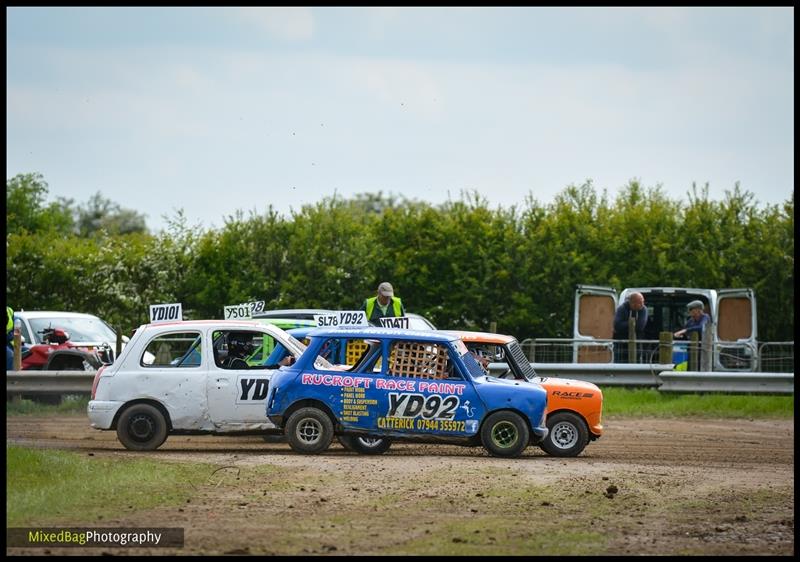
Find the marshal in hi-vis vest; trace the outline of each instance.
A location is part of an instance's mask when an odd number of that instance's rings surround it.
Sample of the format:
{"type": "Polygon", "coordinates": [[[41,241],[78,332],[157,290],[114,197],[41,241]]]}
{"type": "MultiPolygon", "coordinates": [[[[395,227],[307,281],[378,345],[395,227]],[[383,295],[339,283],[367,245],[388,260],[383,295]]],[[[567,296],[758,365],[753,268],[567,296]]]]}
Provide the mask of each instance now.
{"type": "MultiPolygon", "coordinates": [[[[367,320],[371,322],[385,316],[381,314],[380,306],[376,306],[377,297],[373,297],[366,300],[366,305],[365,309],[367,320]],[[373,314],[377,311],[375,318],[373,318],[373,314]]],[[[391,316],[398,317],[402,316],[402,308],[401,299],[396,297],[391,297],[391,302],[389,308],[388,306],[386,316],[391,316]]]]}

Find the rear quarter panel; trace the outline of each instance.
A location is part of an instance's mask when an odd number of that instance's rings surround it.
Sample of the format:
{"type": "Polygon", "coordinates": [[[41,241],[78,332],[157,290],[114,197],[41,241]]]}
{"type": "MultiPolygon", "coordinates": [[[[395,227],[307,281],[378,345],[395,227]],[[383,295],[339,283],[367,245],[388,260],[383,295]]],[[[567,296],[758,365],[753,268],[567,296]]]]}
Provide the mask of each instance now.
{"type": "Polygon", "coordinates": [[[589,431],[596,436],[602,435],[603,429],[601,422],[603,397],[602,392],[596,385],[582,381],[575,381],[567,379],[544,378],[540,384],[547,391],[548,409],[548,415],[561,411],[568,411],[576,413],[586,421],[589,431]]]}

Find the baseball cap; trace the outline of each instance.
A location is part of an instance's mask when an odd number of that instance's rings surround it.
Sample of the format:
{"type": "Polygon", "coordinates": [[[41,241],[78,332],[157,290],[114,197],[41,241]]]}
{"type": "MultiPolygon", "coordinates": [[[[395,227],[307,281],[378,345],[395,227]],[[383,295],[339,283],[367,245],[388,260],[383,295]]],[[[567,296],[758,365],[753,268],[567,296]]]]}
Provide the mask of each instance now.
{"type": "Polygon", "coordinates": [[[698,300],[695,300],[688,303],[687,307],[688,311],[696,308],[703,309],[703,305],[702,301],[698,300]]]}
{"type": "Polygon", "coordinates": [[[392,297],[393,295],[393,288],[391,284],[387,282],[381,282],[378,288],[378,293],[383,296],[387,296],[392,297]]]}

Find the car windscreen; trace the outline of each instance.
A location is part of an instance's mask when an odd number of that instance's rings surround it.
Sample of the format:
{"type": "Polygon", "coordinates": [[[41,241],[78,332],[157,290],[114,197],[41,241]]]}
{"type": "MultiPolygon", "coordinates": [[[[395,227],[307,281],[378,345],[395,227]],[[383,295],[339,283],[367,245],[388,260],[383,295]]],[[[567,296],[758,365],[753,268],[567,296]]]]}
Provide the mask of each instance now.
{"type": "Polygon", "coordinates": [[[507,344],[508,352],[506,359],[508,361],[513,361],[520,372],[524,375],[526,379],[531,380],[537,377],[537,376],[529,361],[516,340],[515,340],[507,344]]]}
{"type": "Polygon", "coordinates": [[[461,358],[467,368],[469,374],[473,377],[479,377],[484,376],[487,374],[484,370],[478,363],[472,353],[468,352],[461,355],[461,358]]]}
{"type": "Polygon", "coordinates": [[[434,329],[424,318],[420,317],[408,316],[409,320],[409,329],[414,330],[432,330],[434,329]]]}
{"type": "Polygon", "coordinates": [[[41,343],[43,330],[47,328],[61,328],[69,334],[70,341],[77,342],[95,342],[100,343],[105,342],[112,343],[116,342],[116,334],[105,322],[95,317],[46,317],[44,318],[36,318],[28,320],[35,335],[36,343],[41,343]]]}

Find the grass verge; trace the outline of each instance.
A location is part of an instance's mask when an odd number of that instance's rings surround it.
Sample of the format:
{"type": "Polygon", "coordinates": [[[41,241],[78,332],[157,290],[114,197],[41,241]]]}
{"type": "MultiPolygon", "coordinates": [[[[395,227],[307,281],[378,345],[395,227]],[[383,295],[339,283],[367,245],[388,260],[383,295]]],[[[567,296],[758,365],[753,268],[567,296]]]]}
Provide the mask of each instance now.
{"type": "Polygon", "coordinates": [[[7,415],[31,415],[54,414],[86,413],[88,404],[90,397],[87,395],[65,395],[59,404],[48,404],[27,399],[15,398],[11,400],[7,400],[7,415]]]}
{"type": "Polygon", "coordinates": [[[94,522],[101,519],[119,516],[123,509],[133,510],[163,505],[174,505],[185,502],[192,492],[192,484],[205,482],[215,468],[210,464],[179,464],[141,459],[106,459],[67,451],[43,450],[7,445],[7,526],[43,525],[64,522],[71,524],[94,522]]]}
{"type": "Polygon", "coordinates": [[[695,394],[680,394],[662,393],[655,389],[633,389],[614,387],[603,387],[603,416],[690,417],[723,418],[792,418],[794,414],[794,396],[788,396],[745,394],[719,394],[715,393],[695,394]]]}

